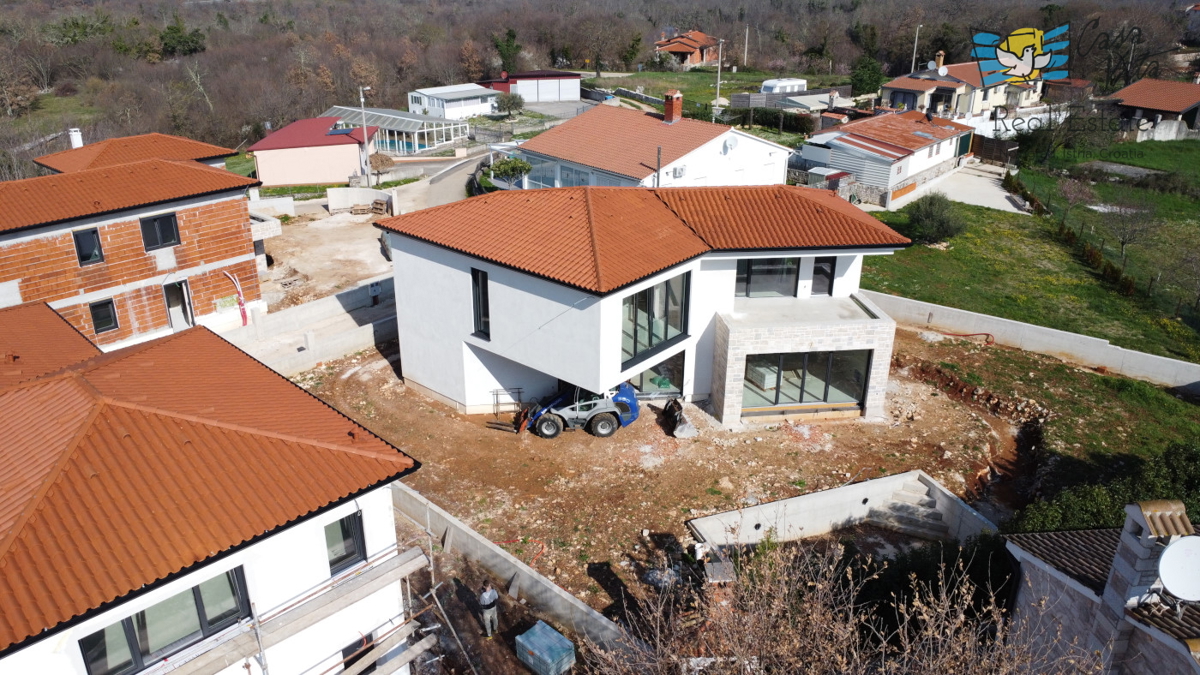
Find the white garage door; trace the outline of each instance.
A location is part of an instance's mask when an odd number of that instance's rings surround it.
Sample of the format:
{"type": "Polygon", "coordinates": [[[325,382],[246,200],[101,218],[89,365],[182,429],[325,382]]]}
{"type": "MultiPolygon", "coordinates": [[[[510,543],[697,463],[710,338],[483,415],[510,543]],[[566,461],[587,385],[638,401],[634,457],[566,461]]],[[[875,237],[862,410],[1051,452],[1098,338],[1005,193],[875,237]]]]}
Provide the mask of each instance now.
{"type": "Polygon", "coordinates": [[[559,101],[558,80],[554,79],[547,79],[543,80],[538,80],[539,101],[544,102],[559,101]]]}
{"type": "Polygon", "coordinates": [[[559,100],[564,101],[580,101],[580,79],[571,78],[569,79],[563,79],[559,80],[560,86],[560,96],[559,100]]]}
{"type": "Polygon", "coordinates": [[[522,97],[526,103],[539,102],[537,80],[520,80],[514,83],[514,92],[522,97]]]}

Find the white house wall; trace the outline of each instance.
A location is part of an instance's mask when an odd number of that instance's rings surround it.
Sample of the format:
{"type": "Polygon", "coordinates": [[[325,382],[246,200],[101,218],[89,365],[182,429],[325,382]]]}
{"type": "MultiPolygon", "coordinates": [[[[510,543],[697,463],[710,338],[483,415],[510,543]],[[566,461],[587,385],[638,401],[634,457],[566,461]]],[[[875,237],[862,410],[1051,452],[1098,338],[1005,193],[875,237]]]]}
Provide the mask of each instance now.
{"type": "Polygon", "coordinates": [[[258,177],[265,187],[291,185],[347,183],[350,176],[361,174],[363,165],[360,147],[357,143],[338,145],[256,151],[254,155],[258,177]]]}
{"type": "MultiPolygon", "coordinates": [[[[788,159],[791,153],[788,149],[735,130],[730,130],[675,161],[662,166],[658,186],[663,187],[743,186],[750,185],[773,185],[786,183],[788,159]],[[728,139],[736,139],[736,146],[727,155],[723,151],[728,139]],[[684,168],[684,175],[678,179],[674,177],[675,168],[684,168]]],[[[655,185],[654,174],[642,180],[642,186],[651,187],[655,185]]]]}
{"type": "MultiPolygon", "coordinates": [[[[0,673],[37,673],[41,675],[87,675],[78,640],[238,566],[243,567],[249,597],[260,617],[270,617],[331,581],[324,527],[360,509],[363,515],[363,529],[368,556],[395,549],[397,544],[390,487],[383,486],[304,522],[281,531],[224,558],[192,572],[0,659],[0,673]]],[[[402,613],[402,597],[398,583],[377,592],[266,650],[266,657],[271,675],[297,675],[320,672],[340,662],[342,649],[402,613]]],[[[219,671],[221,675],[248,675],[240,662],[219,671]]],[[[203,653],[195,645],[176,656],[174,662],[187,653],[203,653]]],[[[241,628],[234,626],[217,635],[240,634],[241,628]]],[[[256,663],[251,659],[251,675],[261,673],[256,663]]],[[[142,672],[157,673],[163,669],[153,667],[142,672]]]]}

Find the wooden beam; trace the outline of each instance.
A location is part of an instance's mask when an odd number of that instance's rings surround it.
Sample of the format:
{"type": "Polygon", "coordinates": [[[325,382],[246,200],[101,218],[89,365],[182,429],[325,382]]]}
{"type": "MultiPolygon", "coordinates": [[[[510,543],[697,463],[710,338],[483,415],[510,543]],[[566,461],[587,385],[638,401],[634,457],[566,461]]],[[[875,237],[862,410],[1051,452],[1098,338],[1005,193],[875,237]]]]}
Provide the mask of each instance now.
{"type": "MultiPolygon", "coordinates": [[[[338,583],[328,591],[263,622],[261,628],[263,649],[267,650],[309,627],[360,601],[415,572],[428,567],[429,561],[419,547],[413,547],[352,577],[338,583]]],[[[256,635],[252,626],[245,626],[241,634],[178,666],[172,671],[173,675],[204,675],[218,671],[258,654],[256,635]]]]}
{"type": "Polygon", "coordinates": [[[372,665],[392,649],[405,641],[408,637],[414,633],[419,626],[418,622],[410,621],[402,626],[386,638],[374,644],[370,650],[355,664],[344,669],[343,675],[361,675],[362,671],[372,665]]]}
{"type": "Polygon", "coordinates": [[[418,642],[410,646],[396,658],[376,667],[374,671],[375,675],[390,675],[413,661],[419,656],[429,650],[437,643],[438,637],[435,633],[427,636],[418,642]]]}

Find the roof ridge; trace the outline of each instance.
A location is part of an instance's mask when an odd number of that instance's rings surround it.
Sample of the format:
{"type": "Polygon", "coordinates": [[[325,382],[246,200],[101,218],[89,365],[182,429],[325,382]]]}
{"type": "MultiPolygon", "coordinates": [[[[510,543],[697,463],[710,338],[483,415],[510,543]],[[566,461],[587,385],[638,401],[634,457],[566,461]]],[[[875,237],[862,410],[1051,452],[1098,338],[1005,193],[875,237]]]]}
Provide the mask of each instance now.
{"type": "Polygon", "coordinates": [[[587,220],[588,227],[591,243],[595,273],[596,287],[603,288],[601,264],[599,249],[596,232],[596,224],[594,220],[593,211],[591,201],[591,187],[586,185],[583,189],[587,220]]]}
{"type": "Polygon", "coordinates": [[[188,329],[109,352],[102,352],[82,361],[72,364],[52,373],[48,373],[46,377],[72,372],[76,372],[82,374],[103,365],[109,365],[168,343],[194,331],[198,329],[209,330],[203,326],[194,326],[188,329]]]}
{"type": "MultiPolygon", "coordinates": [[[[670,204],[660,193],[664,188],[652,188],[650,189],[656,198],[707,248],[709,252],[717,250],[712,244],[699,233],[693,225],[670,204]]],[[[720,188],[726,190],[731,189],[728,187],[720,188]]]]}
{"type": "MultiPolygon", "coordinates": [[[[83,438],[106,406],[105,399],[96,395],[95,390],[88,384],[85,388],[96,402],[88,416],[84,419],[64,451],[45,474],[41,484],[20,514],[14,521],[8,533],[0,538],[0,561],[6,557],[19,532],[28,522],[37,510],[36,506],[40,504],[56,480],[51,480],[52,476],[59,476],[69,460],[73,458],[83,438]]],[[[76,374],[77,381],[83,379],[76,374]]]]}
{"type": "MultiPolygon", "coordinates": [[[[148,406],[107,396],[101,396],[101,400],[111,406],[125,408],[141,412],[184,420],[195,423],[233,431],[272,438],[283,441],[296,443],[388,461],[399,461],[407,455],[398,454],[395,458],[344,445],[324,442],[309,438],[280,433],[170,410],[148,406]]],[[[368,430],[369,434],[387,445],[390,445],[368,430]]]]}

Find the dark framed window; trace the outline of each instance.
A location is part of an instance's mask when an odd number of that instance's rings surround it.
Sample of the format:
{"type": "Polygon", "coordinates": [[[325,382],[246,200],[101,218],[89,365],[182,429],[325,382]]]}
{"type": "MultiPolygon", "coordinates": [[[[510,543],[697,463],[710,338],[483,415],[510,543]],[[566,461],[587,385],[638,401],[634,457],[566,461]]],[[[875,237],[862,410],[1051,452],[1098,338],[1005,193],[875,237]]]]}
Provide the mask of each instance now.
{"type": "Polygon", "coordinates": [[[623,369],[687,337],[687,316],[690,273],[685,273],[623,298],[622,341],[623,369]]]}
{"type": "Polygon", "coordinates": [[[799,258],[740,259],[737,265],[736,292],[737,297],[787,297],[796,295],[799,276],[799,258]]]}
{"type": "Polygon", "coordinates": [[[115,330],[119,327],[114,300],[108,299],[99,302],[93,303],[89,306],[94,330],[97,334],[110,331],[115,330]]]}
{"type": "Polygon", "coordinates": [[[77,254],[79,265],[84,266],[103,262],[104,258],[98,229],[94,228],[74,232],[74,242],[77,254]]]}
{"type": "Polygon", "coordinates": [[[160,602],[146,609],[83,638],[79,642],[88,675],[125,675],[138,672],[155,664],[186,647],[227,628],[250,616],[250,607],[243,570],[239,566],[160,602]]]}
{"type": "Polygon", "coordinates": [[[865,397],[872,352],[868,350],[747,355],[742,408],[747,409],[774,409],[762,412],[776,412],[788,409],[846,409],[861,408],[865,397]]]}
{"type": "Polygon", "coordinates": [[[832,295],[836,268],[836,257],[831,256],[829,257],[819,257],[814,259],[814,265],[813,269],[811,295],[816,296],[827,296],[832,295]]]}
{"type": "Polygon", "coordinates": [[[179,236],[176,215],[172,213],[156,216],[141,219],[141,229],[145,251],[172,246],[179,244],[179,236]]]}
{"type": "Polygon", "coordinates": [[[486,272],[471,268],[472,282],[472,292],[474,327],[474,334],[484,339],[490,339],[490,315],[488,289],[488,276],[486,272]]]}
{"type": "Polygon", "coordinates": [[[642,399],[647,399],[675,397],[681,394],[684,380],[685,352],[681,352],[630,378],[629,382],[637,391],[637,398],[642,399]]]}
{"type": "Polygon", "coordinates": [[[335,575],[361,562],[366,560],[365,544],[361,511],[347,516],[325,527],[325,536],[331,575],[335,575]]]}

